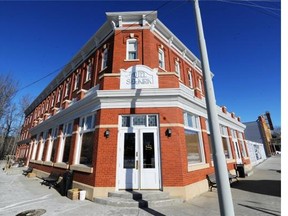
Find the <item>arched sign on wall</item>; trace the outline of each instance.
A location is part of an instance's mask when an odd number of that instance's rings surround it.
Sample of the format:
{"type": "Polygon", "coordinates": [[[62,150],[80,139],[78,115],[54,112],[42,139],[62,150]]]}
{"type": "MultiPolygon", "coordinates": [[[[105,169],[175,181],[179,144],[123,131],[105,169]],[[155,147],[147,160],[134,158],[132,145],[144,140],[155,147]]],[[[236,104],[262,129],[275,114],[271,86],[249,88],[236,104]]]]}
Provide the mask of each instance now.
{"type": "Polygon", "coordinates": [[[143,65],[137,65],[129,67],[127,70],[121,69],[120,72],[120,89],[132,89],[153,88],[157,88],[159,87],[158,82],[158,74],[157,76],[158,69],[152,69],[147,66],[143,65]]]}

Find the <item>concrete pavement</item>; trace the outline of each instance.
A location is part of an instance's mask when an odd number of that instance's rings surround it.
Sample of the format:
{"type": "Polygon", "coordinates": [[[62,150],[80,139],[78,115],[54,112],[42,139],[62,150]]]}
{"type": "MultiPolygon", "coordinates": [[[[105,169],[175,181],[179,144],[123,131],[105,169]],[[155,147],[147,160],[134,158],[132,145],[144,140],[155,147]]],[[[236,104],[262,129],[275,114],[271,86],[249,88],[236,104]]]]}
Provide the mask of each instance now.
{"type": "MultiPolygon", "coordinates": [[[[23,168],[11,168],[6,174],[2,169],[4,165],[2,162],[0,173],[0,215],[6,216],[25,215],[29,214],[19,214],[29,210],[42,209],[42,213],[32,215],[52,216],[61,215],[79,215],[83,216],[98,215],[138,215],[142,216],[151,215],[172,215],[183,216],[187,215],[196,216],[203,215],[216,216],[220,215],[217,196],[217,189],[213,188],[213,192],[207,192],[187,202],[173,206],[164,207],[138,208],[131,208],[115,207],[102,205],[86,200],[82,201],[78,200],[74,201],[62,196],[55,190],[40,184],[41,180],[37,178],[28,178],[21,175],[23,168]]],[[[254,174],[245,178],[240,178],[239,182],[234,182],[231,189],[234,205],[235,215],[244,216],[248,215],[259,216],[276,216],[281,215],[281,156],[277,155],[268,159],[254,168],[254,174]]]]}

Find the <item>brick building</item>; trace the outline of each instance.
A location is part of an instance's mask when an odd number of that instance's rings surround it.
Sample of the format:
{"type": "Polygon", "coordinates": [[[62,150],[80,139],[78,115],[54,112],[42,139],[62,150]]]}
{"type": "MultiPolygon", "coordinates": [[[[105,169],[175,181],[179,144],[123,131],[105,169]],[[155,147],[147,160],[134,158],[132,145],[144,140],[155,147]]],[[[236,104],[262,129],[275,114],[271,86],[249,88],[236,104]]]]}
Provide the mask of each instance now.
{"type": "MultiPolygon", "coordinates": [[[[74,171],[73,187],[86,189],[88,199],[99,196],[107,196],[107,192],[128,189],[148,189],[168,191],[173,196],[181,196],[187,200],[209,189],[205,175],[214,171],[210,147],[210,138],[200,60],[157,18],[157,12],[132,12],[106,13],[108,19],[102,26],[33,102],[25,112],[26,117],[17,154],[27,158],[27,165],[33,166],[39,177],[52,171],[63,172],[69,169],[74,171]]],[[[235,164],[245,164],[246,170],[251,168],[244,135],[245,126],[234,113],[228,113],[226,107],[218,107],[219,120],[223,144],[228,168],[233,169],[235,164]]]]}

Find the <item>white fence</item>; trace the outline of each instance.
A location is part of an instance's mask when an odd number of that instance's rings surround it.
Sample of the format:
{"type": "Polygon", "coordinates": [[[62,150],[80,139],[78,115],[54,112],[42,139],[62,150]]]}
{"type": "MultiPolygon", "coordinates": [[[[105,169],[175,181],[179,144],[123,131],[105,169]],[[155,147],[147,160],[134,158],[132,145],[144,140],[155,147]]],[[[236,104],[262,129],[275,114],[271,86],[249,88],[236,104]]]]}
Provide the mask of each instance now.
{"type": "Polygon", "coordinates": [[[251,165],[254,166],[260,163],[266,159],[267,158],[265,152],[264,148],[264,144],[260,143],[257,143],[252,141],[246,140],[247,141],[247,145],[249,153],[250,161],[251,159],[251,165]]]}

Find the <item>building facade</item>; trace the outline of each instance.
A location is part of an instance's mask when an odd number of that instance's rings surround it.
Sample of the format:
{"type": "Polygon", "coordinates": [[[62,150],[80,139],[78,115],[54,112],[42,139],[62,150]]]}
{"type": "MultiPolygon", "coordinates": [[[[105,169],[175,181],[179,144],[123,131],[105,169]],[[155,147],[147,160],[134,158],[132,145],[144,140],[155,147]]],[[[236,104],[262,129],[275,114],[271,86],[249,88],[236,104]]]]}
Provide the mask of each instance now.
{"type": "Polygon", "coordinates": [[[257,120],[252,122],[245,122],[246,128],[245,133],[246,139],[250,141],[259,143],[263,143],[265,151],[267,157],[269,157],[276,152],[276,149],[274,144],[273,146],[272,137],[272,130],[274,129],[272,121],[269,112],[266,112],[265,114],[258,116],[257,120]]]}
{"type": "MultiPolygon", "coordinates": [[[[108,19],[102,26],[33,102],[25,112],[26,116],[17,153],[27,159],[27,165],[32,166],[39,177],[52,171],[63,172],[70,170],[74,171],[73,186],[87,190],[86,198],[106,196],[109,191],[114,191],[130,189],[140,190],[144,189],[168,191],[173,196],[179,196],[188,199],[208,190],[206,175],[214,171],[209,132],[201,66],[199,59],[157,18],[157,12],[146,11],[142,12],[132,12],[106,13],[108,19]]],[[[244,164],[248,171],[251,167],[244,134],[245,126],[235,114],[230,114],[224,106],[218,108],[220,128],[228,169],[233,169],[236,164],[244,164]]]]}

